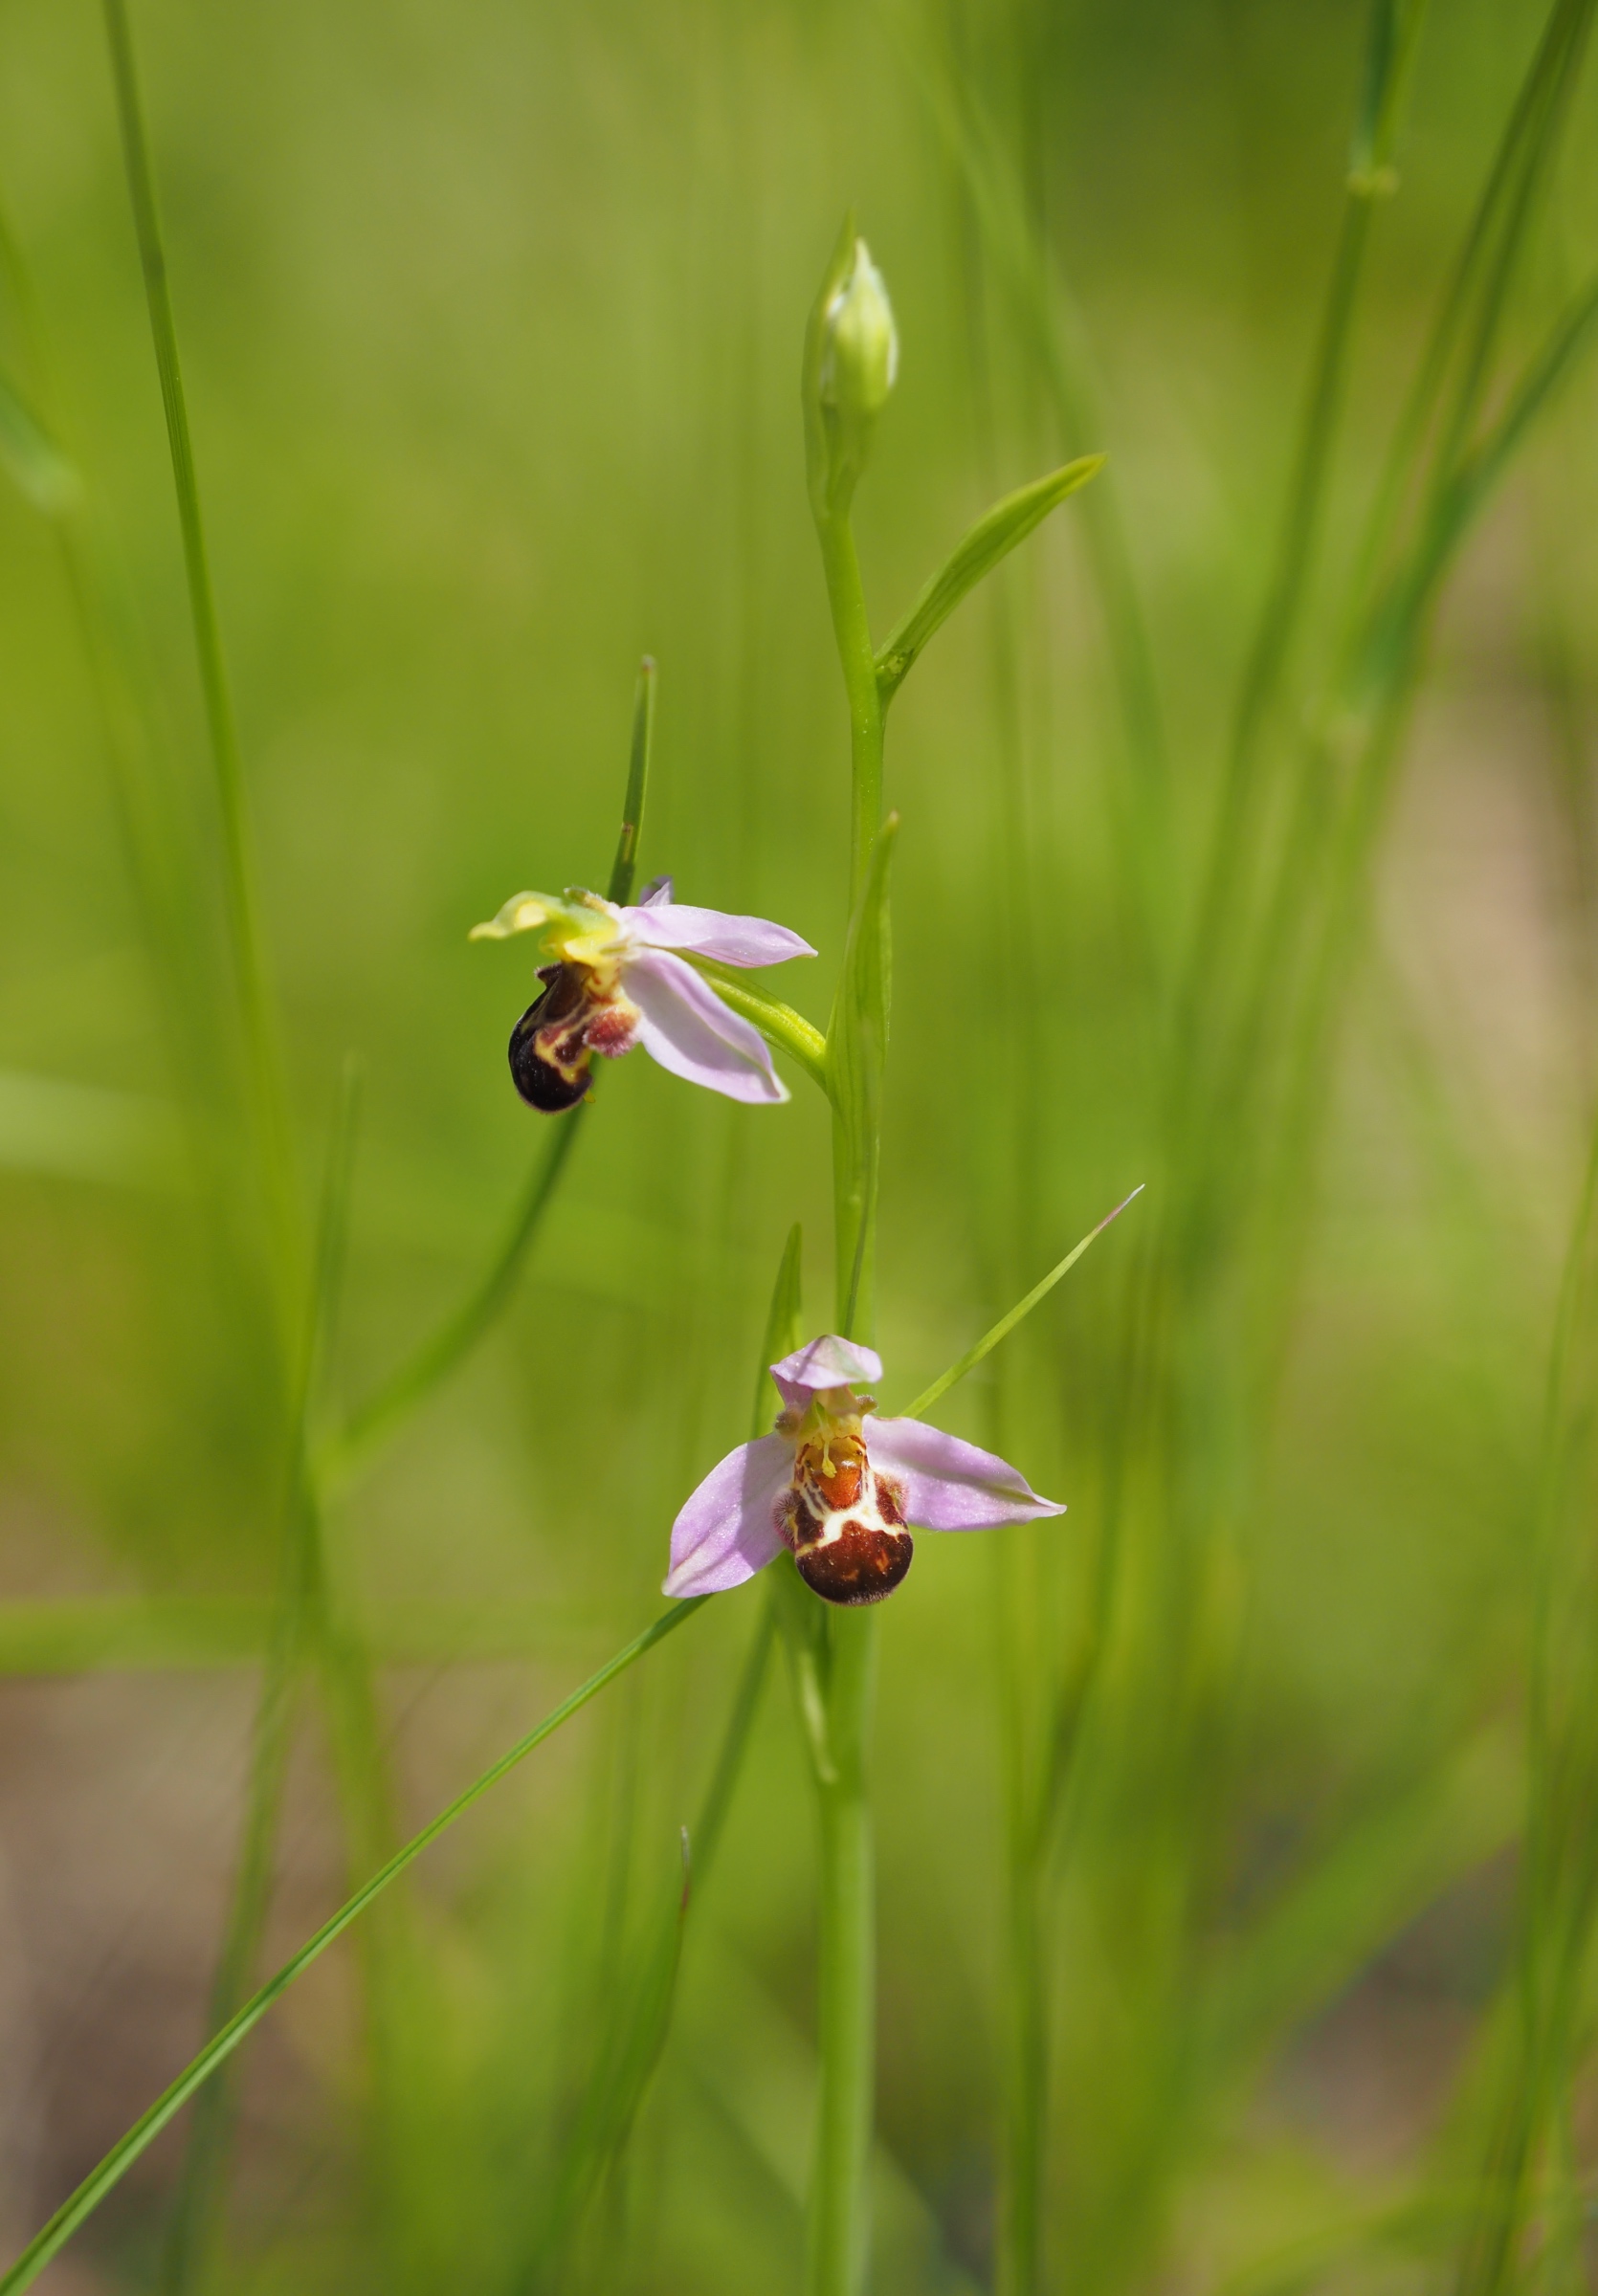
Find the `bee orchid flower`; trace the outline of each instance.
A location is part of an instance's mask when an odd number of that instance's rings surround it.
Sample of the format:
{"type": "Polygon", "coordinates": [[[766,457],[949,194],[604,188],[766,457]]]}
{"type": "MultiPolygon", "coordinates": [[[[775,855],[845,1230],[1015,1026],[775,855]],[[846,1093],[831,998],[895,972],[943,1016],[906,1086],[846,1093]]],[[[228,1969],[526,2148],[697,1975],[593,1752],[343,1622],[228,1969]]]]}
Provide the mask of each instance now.
{"type": "Polygon", "coordinates": [[[559,898],[532,892],[516,895],[490,920],[472,929],[471,939],[505,938],[526,931],[540,932],[552,961],[538,970],[544,990],[518,1022],[508,1046],[512,1076],[522,1098],[544,1114],[572,1109],[590,1088],[593,1055],[616,1058],[640,1045],[663,1069],[739,1101],[775,1103],[788,1099],[764,1039],[749,1022],[730,1010],[687,959],[696,955],[737,968],[762,966],[817,953],[795,933],[768,920],[676,903],[671,879],[661,879],[635,905],[623,907],[578,888],[559,898]]]}
{"type": "Polygon", "coordinates": [[[877,1418],[873,1398],[860,1390],[880,1380],[882,1364],[874,1351],[832,1336],[817,1338],[769,1369],[784,1404],[773,1432],[739,1446],[721,1461],[688,1499],[674,1524],[665,1595],[680,1598],[728,1590],[749,1578],[788,1548],[807,1584],[828,1602],[852,1606],[878,1601],[903,1581],[913,1556],[912,1526],[931,1531],[971,1531],[1060,1514],[1065,1508],[1033,1492],[1017,1470],[996,1456],[911,1418],[877,1418]]]}

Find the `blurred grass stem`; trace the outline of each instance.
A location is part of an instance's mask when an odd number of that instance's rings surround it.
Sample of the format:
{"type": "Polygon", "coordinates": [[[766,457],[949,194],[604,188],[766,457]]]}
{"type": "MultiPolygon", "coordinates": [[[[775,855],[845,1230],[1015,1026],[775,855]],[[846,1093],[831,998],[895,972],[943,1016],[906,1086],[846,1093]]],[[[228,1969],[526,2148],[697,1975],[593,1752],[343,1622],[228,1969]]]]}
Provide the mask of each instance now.
{"type": "Polygon", "coordinates": [[[510,1226],[492,1261],[468,1297],[320,1448],[314,1465],[318,1490],[327,1496],[354,1474],[469,1356],[507,1306],[586,1122],[588,1108],[584,1103],[554,1123],[510,1226]]]}
{"type": "MultiPolygon", "coordinates": [[[[359,1097],[358,1071],[346,1062],[329,1143],[311,1290],[298,1372],[294,1438],[284,1491],[281,1580],[255,1721],[249,1793],[240,1854],[221,1953],[211,1984],[208,2025],[224,2028],[247,1994],[267,1918],[296,1703],[307,1647],[324,1599],[319,1513],[310,1472],[310,1430],[327,1351],[344,1258],[359,1097]]],[[[158,2285],[169,2296],[180,2296],[204,2281],[220,2213],[233,2119],[232,2082],[224,2073],[198,2099],[179,2178],[158,2285]]]]}
{"type": "MultiPolygon", "coordinates": [[[[854,2296],[864,2285],[869,2226],[868,2176],[875,2111],[875,1873],[868,1770],[877,1623],[868,1609],[833,1609],[806,1623],[811,1645],[811,1671],[796,1678],[818,1799],[818,2023],[820,2084],[807,2229],[807,2296],[854,2296]],[[804,1712],[805,1685],[820,1692],[820,1717],[804,1712]]],[[[850,935],[829,1030],[828,1068],[832,1080],[837,1331],[869,1340],[875,1325],[875,1234],[880,1145],[880,1082],[887,1030],[887,875],[892,838],[883,834],[883,711],[877,661],[848,505],[832,502],[811,458],[811,498],[835,641],[849,709],[851,740],[850,935]]],[[[854,242],[850,218],[814,310],[806,354],[807,419],[817,436],[818,346],[829,297],[854,242]]]]}
{"type": "Polygon", "coordinates": [[[251,1071],[264,1197],[273,1243],[280,1312],[286,1316],[300,1257],[299,1219],[286,1096],[263,957],[252,835],[236,720],[222,645],[194,463],[162,231],[141,100],[126,0],[102,0],[122,144],[166,426],[191,617],[222,830],[225,908],[251,1071]]]}

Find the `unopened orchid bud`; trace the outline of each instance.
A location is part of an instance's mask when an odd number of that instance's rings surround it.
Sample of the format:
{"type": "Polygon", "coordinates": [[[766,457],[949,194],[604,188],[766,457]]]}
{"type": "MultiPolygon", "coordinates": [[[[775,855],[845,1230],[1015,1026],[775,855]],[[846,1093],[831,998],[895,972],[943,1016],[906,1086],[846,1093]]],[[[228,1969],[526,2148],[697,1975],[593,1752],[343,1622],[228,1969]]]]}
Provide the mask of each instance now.
{"type": "Polygon", "coordinates": [[[865,243],[848,222],[835,251],[811,315],[807,339],[804,391],[807,424],[807,454],[812,507],[819,519],[846,513],[868,455],[875,422],[895,383],[898,365],[898,335],[885,285],[865,243]]]}
{"type": "Polygon", "coordinates": [[[851,268],[828,305],[825,320],[825,342],[820,382],[823,403],[844,419],[872,420],[884,405],[897,378],[899,352],[897,330],[885,284],[863,238],[855,238],[851,268]]]}

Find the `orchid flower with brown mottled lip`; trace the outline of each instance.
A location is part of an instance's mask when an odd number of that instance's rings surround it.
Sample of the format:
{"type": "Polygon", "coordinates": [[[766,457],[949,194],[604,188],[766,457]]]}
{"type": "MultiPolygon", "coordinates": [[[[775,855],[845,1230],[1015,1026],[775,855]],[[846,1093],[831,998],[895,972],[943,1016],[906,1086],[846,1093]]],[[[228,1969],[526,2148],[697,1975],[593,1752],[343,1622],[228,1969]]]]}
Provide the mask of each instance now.
{"type": "Polygon", "coordinates": [[[523,1099],[545,1114],[575,1107],[591,1084],[593,1054],[616,1058],[640,1045],[663,1069],[727,1096],[747,1103],[779,1103],[789,1097],[759,1030],[726,1005],[686,958],[693,955],[736,967],[756,967],[817,954],[798,934],[768,920],[676,903],[670,878],[658,880],[636,905],[621,907],[589,892],[572,888],[561,898],[526,892],[510,899],[494,918],[474,928],[470,938],[505,938],[525,931],[540,931],[554,960],[538,971],[544,991],[517,1023],[508,1049],[513,1079],[523,1099]]]}
{"type": "Polygon", "coordinates": [[[680,1598],[728,1590],[752,1577],[788,1547],[808,1585],[827,1601],[850,1606],[876,1602],[896,1589],[909,1570],[913,1553],[910,1526],[934,1531],[976,1531],[1064,1512],[1064,1506],[1041,1497],[1002,1459],[911,1418],[877,1418],[873,1398],[857,1390],[881,1379],[881,1359],[870,1349],[832,1336],[817,1338],[769,1369],[785,1404],[774,1432],[740,1446],[717,1466],[689,1498],[674,1523],[666,1595],[680,1598]]]}

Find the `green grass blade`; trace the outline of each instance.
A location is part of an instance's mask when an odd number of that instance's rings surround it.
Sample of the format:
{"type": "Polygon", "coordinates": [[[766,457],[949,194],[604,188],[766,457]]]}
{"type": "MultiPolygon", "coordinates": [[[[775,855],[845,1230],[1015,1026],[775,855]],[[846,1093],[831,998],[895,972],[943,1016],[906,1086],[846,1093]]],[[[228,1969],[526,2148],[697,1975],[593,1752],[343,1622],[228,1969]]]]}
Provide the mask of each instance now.
{"type": "Polygon", "coordinates": [[[277,1271],[285,1314],[299,1248],[299,1222],[287,1106],[263,955],[251,827],[236,720],[220,633],[195,469],[154,180],[139,90],[126,0],[102,0],[121,137],[167,432],[192,624],[223,837],[224,903],[253,1081],[264,1196],[278,1262],[277,1271]]]}
{"type": "Polygon", "coordinates": [[[622,907],[631,901],[634,884],[636,852],[641,836],[654,739],[657,680],[656,666],[651,656],[642,658],[636,684],[629,772],[617,847],[606,896],[622,907]]]}
{"type": "Polygon", "coordinates": [[[1383,195],[1397,188],[1393,166],[1404,106],[1407,102],[1429,0],[1375,0],[1367,35],[1365,75],[1349,159],[1349,185],[1368,197],[1383,195]]]}
{"type": "Polygon", "coordinates": [[[683,1832],[683,1874],[673,1904],[664,1908],[633,1984],[626,1990],[599,2049],[597,2066],[558,2176],[546,2224],[534,2263],[518,2286],[527,2293],[563,2287],[566,2254],[591,2200],[621,2160],[669,2034],[688,1918],[712,1870],[764,1689],[776,1631],[774,1606],[764,1604],[744,1666],[697,1825],[683,1832]]]}
{"type": "MultiPolygon", "coordinates": [[[[968,198],[981,244],[1012,301],[1066,443],[1106,433],[1094,407],[1064,283],[1050,252],[1041,244],[1004,142],[982,117],[971,81],[925,33],[926,14],[903,12],[896,20],[909,72],[968,198]]],[[[1167,749],[1148,627],[1119,501],[1111,478],[1089,493],[1083,506],[1085,540],[1105,622],[1128,753],[1147,797],[1164,790],[1168,771],[1167,749]]]]}
{"type": "Polygon", "coordinates": [[[188,2101],[223,2065],[283,1993],[443,1834],[535,1750],[610,1684],[712,1599],[703,1596],[685,1600],[665,1612],[544,1717],[386,1862],[231,2019],[93,2169],[0,2279],[0,2296],[16,2296],[31,2285],[188,2101]]]}
{"type": "Polygon", "coordinates": [[[1142,1193],[1145,1183],[1142,1183],[1102,1218],[1034,1288],[897,1417],[921,1417],[1009,1335],[1034,1310],[1111,1223],[1142,1193]]]}
{"type": "Polygon", "coordinates": [[[1460,358],[1476,371],[1479,397],[1482,346],[1491,342],[1531,212],[1530,190],[1543,172],[1564,99],[1586,37],[1591,0],[1554,0],[1543,34],[1517,95],[1462,243],[1393,439],[1368,520],[1355,594],[1368,593],[1401,529],[1404,502],[1413,493],[1431,431],[1441,427],[1459,448],[1476,408],[1469,387],[1457,391],[1453,415],[1440,417],[1449,379],[1460,358]],[[1468,355],[1460,351],[1475,310],[1476,349],[1468,355]]]}
{"type": "MultiPolygon", "coordinates": [[[[344,1259],[359,1106],[359,1071],[346,1060],[328,1149],[294,1424],[282,1534],[281,1581],[254,1724],[250,1785],[237,1870],[209,2003],[208,2026],[224,2029],[246,1995],[257,1959],[270,1904],[298,1689],[324,1580],[320,1553],[320,1527],[309,1477],[309,1431],[329,1343],[344,1259]]],[[[232,2083],[224,2072],[198,2098],[179,2177],[158,2284],[166,2296],[183,2296],[205,2277],[219,2220],[234,2116],[232,2083]]]]}
{"type": "Polygon", "coordinates": [[[1096,476],[1105,464],[1103,454],[1085,455],[1012,493],[994,504],[967,532],[877,653],[877,680],[885,709],[928,642],[968,593],[1063,501],[1096,476]]]}
{"type": "Polygon", "coordinates": [[[1564,2215],[1563,2197],[1546,2193],[1550,2160],[1568,2118],[1589,2032],[1587,1990],[1598,1916],[1598,1846],[1590,1819],[1598,1785],[1598,1685],[1590,1661],[1598,1616],[1598,1572],[1590,1539],[1598,1475],[1598,1134],[1596,1121],[1571,1225],[1551,1348],[1535,1512],[1533,1628],[1527,1730],[1528,1814],[1514,1953],[1501,1989],[1510,2037],[1488,2104],[1481,2168],[1483,2202],[1463,2244],[1458,2285],[1462,2296],[1497,2296],[1519,2282],[1521,2257],[1535,2219],[1564,2215]]]}
{"type": "Polygon", "coordinates": [[[803,1226],[795,1222],[788,1237],[769,1303],[755,1380],[749,1436],[754,1440],[770,1431],[775,1417],[774,1391],[769,1377],[769,1366],[796,1349],[801,1344],[803,1226]]]}
{"type": "Polygon", "coordinates": [[[588,1115],[586,1102],[557,1120],[512,1223],[495,1256],[465,1301],[318,1451],[315,1467],[316,1486],[325,1498],[346,1482],[381,1446],[386,1440],[461,1364],[495,1323],[510,1300],[588,1115]]]}

